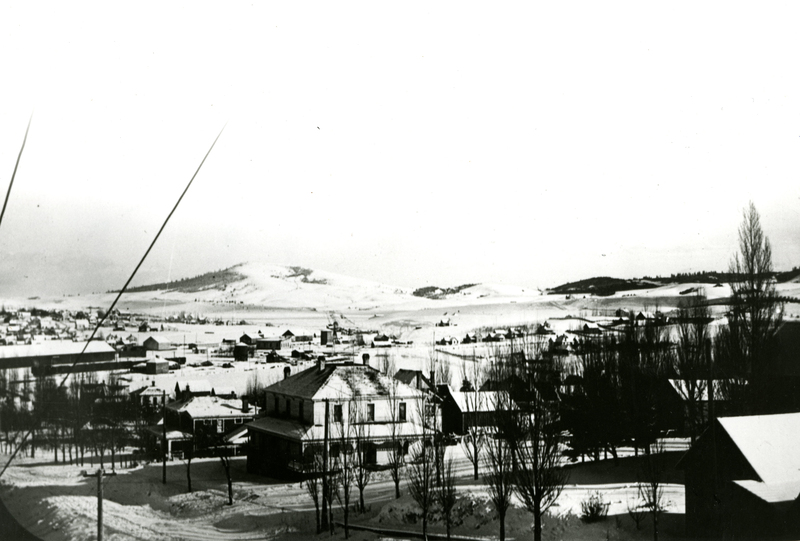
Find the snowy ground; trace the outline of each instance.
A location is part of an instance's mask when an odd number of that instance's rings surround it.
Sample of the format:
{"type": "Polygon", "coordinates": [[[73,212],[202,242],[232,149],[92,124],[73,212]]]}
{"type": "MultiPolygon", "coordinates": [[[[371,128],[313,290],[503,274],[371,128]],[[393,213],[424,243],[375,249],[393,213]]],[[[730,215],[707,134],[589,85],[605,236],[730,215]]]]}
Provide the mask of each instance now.
{"type": "MultiPolygon", "coordinates": [[[[167,470],[167,484],[163,484],[161,463],[117,469],[117,475],[105,477],[103,511],[106,540],[151,539],[199,540],[302,539],[314,537],[314,508],[310,498],[298,483],[288,483],[246,473],[245,458],[237,458],[233,463],[234,506],[227,505],[225,476],[218,459],[195,460],[192,464],[193,493],[187,493],[186,468],[182,461],[169,462],[167,470]]],[[[86,463],[84,467],[45,463],[46,458],[17,460],[3,477],[0,493],[7,507],[23,526],[43,540],[92,539],[96,534],[97,501],[96,494],[96,477],[88,477],[99,465],[86,463]]],[[[636,530],[627,514],[627,503],[636,501],[637,461],[624,450],[617,466],[611,460],[568,466],[570,478],[553,512],[558,517],[546,520],[546,538],[596,538],[596,533],[610,531],[610,539],[648,538],[648,521],[643,522],[642,530],[636,530]],[[610,504],[609,517],[601,526],[585,524],[576,518],[580,511],[580,504],[592,491],[600,491],[610,504]]],[[[378,527],[412,530],[420,528],[403,518],[414,505],[407,496],[395,502],[393,484],[383,472],[369,485],[366,497],[370,511],[366,516],[351,515],[352,522],[378,527]]],[[[681,473],[671,469],[666,478],[665,494],[669,507],[663,531],[668,537],[680,534],[683,511],[683,489],[681,473]]],[[[479,502],[486,494],[485,484],[472,480],[472,465],[466,461],[460,447],[449,448],[456,458],[460,495],[466,500],[479,502]]],[[[497,536],[497,523],[492,513],[477,509],[469,512],[483,518],[468,517],[456,531],[462,535],[497,536]]],[[[516,531],[516,538],[525,538],[530,531],[530,516],[523,510],[516,510],[509,517],[510,534],[516,531]]],[[[684,442],[670,442],[670,449],[686,448],[684,442]]],[[[669,459],[674,463],[682,452],[673,449],[669,459]]],[[[375,539],[378,535],[363,533],[356,538],[375,539]]],[[[432,524],[432,530],[441,531],[441,524],[432,524]]],[[[341,520],[341,510],[337,508],[336,517],[341,520]]],[[[408,493],[404,483],[401,491],[408,493]]]]}

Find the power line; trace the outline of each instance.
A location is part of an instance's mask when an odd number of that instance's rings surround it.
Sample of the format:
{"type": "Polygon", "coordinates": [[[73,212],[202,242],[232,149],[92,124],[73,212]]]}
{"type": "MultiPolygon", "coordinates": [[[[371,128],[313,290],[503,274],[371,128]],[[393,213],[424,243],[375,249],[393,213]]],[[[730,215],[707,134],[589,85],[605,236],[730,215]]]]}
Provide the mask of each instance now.
{"type": "Polygon", "coordinates": [[[9,199],[11,191],[17,171],[18,167],[21,157],[23,151],[26,143],[29,130],[32,119],[32,113],[26,129],[26,130],[22,145],[18,155],[12,175],[4,202],[2,210],[0,213],[0,223],[1,225],[4,216],[9,199]]]}
{"type": "MultiPolygon", "coordinates": [[[[118,293],[111,305],[96,325],[81,351],[76,357],[69,369],[61,380],[56,390],[61,389],[77,365],[82,356],[100,328],[114,308],[121,297],[126,290],[150,252],[184,197],[203,165],[224,130],[225,126],[223,126],[195,172],[155,236],[153,240],[139,262],[122,288],[118,293]]],[[[10,464],[16,456],[26,440],[31,435],[39,421],[47,412],[47,405],[39,414],[23,437],[19,444],[15,449],[0,472],[0,478],[4,474],[10,464]]]]}

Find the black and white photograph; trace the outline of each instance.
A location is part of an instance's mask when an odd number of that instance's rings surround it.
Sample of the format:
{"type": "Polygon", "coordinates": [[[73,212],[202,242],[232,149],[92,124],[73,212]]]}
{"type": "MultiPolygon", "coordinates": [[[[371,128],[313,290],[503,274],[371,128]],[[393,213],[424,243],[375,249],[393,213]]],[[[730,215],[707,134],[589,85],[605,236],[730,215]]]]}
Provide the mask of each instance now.
{"type": "Polygon", "coordinates": [[[0,539],[30,541],[239,541],[260,540],[635,541],[800,539],[800,69],[800,6],[790,2],[207,2],[8,2],[0,6],[0,539]]]}

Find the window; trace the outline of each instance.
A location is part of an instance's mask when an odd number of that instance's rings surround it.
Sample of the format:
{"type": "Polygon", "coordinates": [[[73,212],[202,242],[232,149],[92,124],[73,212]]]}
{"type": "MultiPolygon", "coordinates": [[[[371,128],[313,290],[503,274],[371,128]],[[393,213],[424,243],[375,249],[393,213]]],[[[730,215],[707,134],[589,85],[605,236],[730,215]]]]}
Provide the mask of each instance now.
{"type": "Polygon", "coordinates": [[[370,403],[371,404],[367,404],[367,421],[371,421],[369,422],[375,421],[375,405],[370,403]]]}
{"type": "Polygon", "coordinates": [[[290,399],[286,399],[286,408],[285,412],[287,416],[291,416],[291,401],[290,399]]]}
{"type": "Polygon", "coordinates": [[[304,405],[303,401],[300,401],[299,404],[299,411],[298,416],[302,421],[304,418],[304,405]]]}
{"type": "Polygon", "coordinates": [[[407,420],[406,417],[406,403],[402,402],[399,405],[399,412],[398,418],[400,422],[404,422],[407,420]]]}
{"type": "Polygon", "coordinates": [[[343,421],[342,406],[343,405],[334,405],[334,422],[336,422],[340,423],[343,421]]]}
{"type": "Polygon", "coordinates": [[[241,424],[243,423],[243,419],[241,418],[235,418],[234,423],[237,424],[241,424]]]}
{"type": "Polygon", "coordinates": [[[279,411],[279,399],[277,395],[274,398],[274,410],[277,414],[279,411]]]}

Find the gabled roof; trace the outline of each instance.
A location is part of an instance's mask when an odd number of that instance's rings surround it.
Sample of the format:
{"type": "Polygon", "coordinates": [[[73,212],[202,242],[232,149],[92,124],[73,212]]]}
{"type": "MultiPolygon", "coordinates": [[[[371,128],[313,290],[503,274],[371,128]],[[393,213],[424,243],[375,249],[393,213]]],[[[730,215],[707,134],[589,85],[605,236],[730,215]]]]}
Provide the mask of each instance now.
{"type": "Polygon", "coordinates": [[[167,408],[182,413],[187,412],[193,419],[202,418],[251,417],[255,416],[257,412],[257,408],[251,405],[248,412],[242,412],[243,401],[240,399],[227,399],[210,396],[200,396],[198,397],[192,397],[186,400],[172,403],[167,405],[167,408]]]}
{"type": "Polygon", "coordinates": [[[791,481],[800,481],[800,419],[800,413],[718,418],[719,423],[761,480],[768,484],[779,484],[791,481]]]}
{"type": "Polygon", "coordinates": [[[778,504],[785,503],[787,508],[800,494],[800,481],[789,481],[782,483],[769,484],[753,480],[735,480],[733,482],[764,501],[773,504],[778,504]]]}
{"type": "Polygon", "coordinates": [[[420,395],[419,391],[401,382],[395,381],[367,365],[346,363],[348,364],[327,364],[322,370],[318,366],[314,366],[267,387],[267,391],[293,396],[318,400],[329,399],[345,399],[355,396],[388,396],[394,385],[398,397],[416,397],[420,395]]]}
{"type": "Polygon", "coordinates": [[[498,404],[506,405],[514,410],[516,405],[506,391],[483,391],[473,392],[449,391],[452,397],[462,413],[493,412],[498,404]]]}
{"type": "Polygon", "coordinates": [[[172,342],[161,335],[154,335],[156,334],[149,336],[145,341],[151,340],[157,342],[155,343],[171,345],[173,343],[172,342]]]}
{"type": "Polygon", "coordinates": [[[419,370],[404,369],[400,369],[394,376],[395,379],[407,385],[411,385],[415,378],[419,377],[424,383],[430,387],[431,383],[429,379],[419,370]]]}

